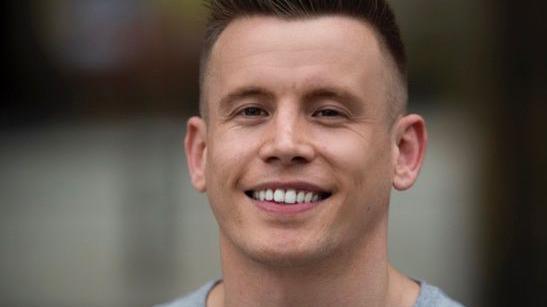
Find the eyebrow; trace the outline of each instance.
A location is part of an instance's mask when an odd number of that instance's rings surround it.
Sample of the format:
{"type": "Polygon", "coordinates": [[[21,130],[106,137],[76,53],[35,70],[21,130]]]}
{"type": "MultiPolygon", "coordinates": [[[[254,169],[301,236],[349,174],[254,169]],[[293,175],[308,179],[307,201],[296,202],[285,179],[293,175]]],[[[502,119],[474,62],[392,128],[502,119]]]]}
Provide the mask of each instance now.
{"type": "Polygon", "coordinates": [[[272,92],[260,87],[254,86],[246,86],[237,89],[229,93],[225,96],[220,99],[219,105],[221,110],[226,110],[230,109],[231,105],[239,100],[251,98],[260,98],[273,99],[275,95],[272,92]]]}

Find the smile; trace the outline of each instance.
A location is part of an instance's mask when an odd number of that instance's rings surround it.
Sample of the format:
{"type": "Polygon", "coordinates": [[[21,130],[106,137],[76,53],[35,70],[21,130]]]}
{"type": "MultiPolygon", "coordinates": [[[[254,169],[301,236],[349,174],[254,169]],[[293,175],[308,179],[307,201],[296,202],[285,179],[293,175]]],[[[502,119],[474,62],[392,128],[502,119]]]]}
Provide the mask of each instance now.
{"type": "Polygon", "coordinates": [[[258,201],[262,201],[273,202],[280,205],[290,205],[308,203],[313,203],[318,202],[324,200],[329,197],[332,193],[324,192],[314,192],[302,190],[277,188],[275,189],[270,189],[250,190],[245,192],[246,195],[253,199],[258,201]]]}

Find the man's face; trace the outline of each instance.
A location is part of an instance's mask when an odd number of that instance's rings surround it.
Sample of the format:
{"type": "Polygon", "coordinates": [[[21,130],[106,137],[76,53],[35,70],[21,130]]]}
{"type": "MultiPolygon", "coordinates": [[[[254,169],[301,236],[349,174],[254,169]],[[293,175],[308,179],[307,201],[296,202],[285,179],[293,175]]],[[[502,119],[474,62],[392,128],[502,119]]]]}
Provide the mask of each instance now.
{"type": "Polygon", "coordinates": [[[389,197],[393,176],[394,139],[390,128],[387,97],[391,68],[371,27],[354,19],[343,17],[327,17],[290,21],[267,17],[236,19],[223,32],[212,50],[204,90],[206,94],[208,114],[205,137],[204,164],[205,184],[211,206],[220,227],[222,244],[256,260],[268,263],[299,263],[331,255],[337,251],[362,246],[385,227],[389,197]]]}

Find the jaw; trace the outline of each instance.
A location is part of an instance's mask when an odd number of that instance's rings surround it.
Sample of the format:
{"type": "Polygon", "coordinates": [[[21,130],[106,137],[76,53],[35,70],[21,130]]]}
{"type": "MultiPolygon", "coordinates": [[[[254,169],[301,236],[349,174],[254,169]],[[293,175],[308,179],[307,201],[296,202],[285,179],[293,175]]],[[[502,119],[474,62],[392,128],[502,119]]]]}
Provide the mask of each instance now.
{"type": "Polygon", "coordinates": [[[253,236],[245,238],[244,234],[237,236],[231,236],[221,231],[221,245],[222,255],[227,257],[232,261],[238,259],[246,263],[250,262],[265,268],[281,269],[284,268],[300,268],[309,267],[314,264],[327,257],[330,252],[336,249],[331,246],[333,242],[326,237],[317,237],[306,228],[295,226],[294,223],[289,226],[285,225],[271,225],[266,228],[255,229],[253,236]]]}
{"type": "Polygon", "coordinates": [[[277,208],[269,212],[259,207],[261,203],[246,195],[237,210],[245,210],[237,213],[239,219],[227,221],[221,228],[221,244],[222,254],[226,253],[250,260],[254,263],[274,268],[293,267],[306,267],[313,263],[317,263],[340,248],[335,247],[346,241],[339,238],[344,231],[337,226],[335,221],[324,219],[332,215],[332,210],[335,204],[336,197],[331,196],[323,200],[312,203],[285,205],[270,203],[277,208]],[[301,207],[312,206],[302,211],[301,207]]]}

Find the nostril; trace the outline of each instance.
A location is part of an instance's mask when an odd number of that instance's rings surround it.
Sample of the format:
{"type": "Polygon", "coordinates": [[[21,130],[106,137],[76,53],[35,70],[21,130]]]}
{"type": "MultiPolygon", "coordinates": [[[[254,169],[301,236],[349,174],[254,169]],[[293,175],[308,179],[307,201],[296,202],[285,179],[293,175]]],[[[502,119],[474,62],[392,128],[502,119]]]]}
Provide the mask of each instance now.
{"type": "Polygon", "coordinates": [[[292,164],[303,164],[311,162],[315,156],[315,151],[312,144],[306,141],[294,141],[286,142],[271,140],[272,141],[267,141],[262,144],[259,151],[259,156],[265,163],[280,163],[285,165],[292,164]]]}
{"type": "Polygon", "coordinates": [[[293,162],[298,163],[306,163],[307,161],[307,159],[303,157],[299,156],[295,156],[297,157],[293,157],[292,160],[293,162]]]}
{"type": "Polygon", "coordinates": [[[304,164],[309,162],[309,160],[304,157],[300,156],[298,156],[292,157],[288,159],[284,159],[284,157],[275,156],[271,156],[266,159],[267,164],[268,163],[273,163],[277,161],[281,161],[284,165],[285,163],[296,164],[304,164]]]}

